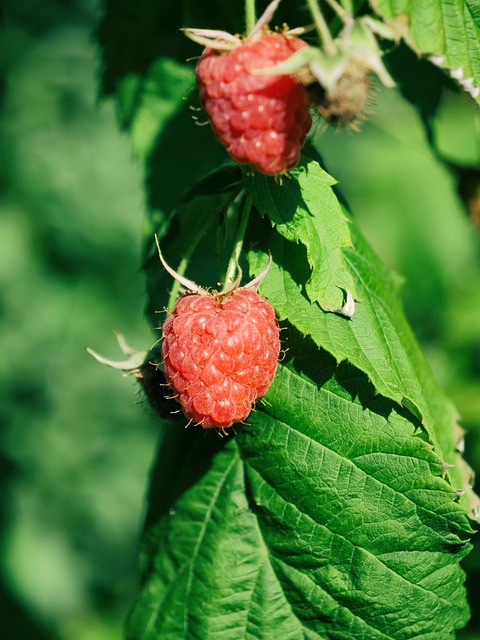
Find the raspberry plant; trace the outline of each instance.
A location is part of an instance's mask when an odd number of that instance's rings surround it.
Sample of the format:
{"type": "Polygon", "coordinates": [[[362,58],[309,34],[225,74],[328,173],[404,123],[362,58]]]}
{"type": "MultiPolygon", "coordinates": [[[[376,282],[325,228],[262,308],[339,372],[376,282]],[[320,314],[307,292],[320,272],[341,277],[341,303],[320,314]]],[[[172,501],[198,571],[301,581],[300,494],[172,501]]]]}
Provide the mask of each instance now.
{"type": "MultiPolygon", "coordinates": [[[[158,344],[147,354],[130,354],[124,368],[134,370],[163,424],[162,440],[151,483],[142,546],[141,589],[128,619],[127,636],[133,640],[202,638],[447,639],[466,624],[469,615],[460,560],[469,552],[472,520],[479,514],[471,476],[459,453],[461,436],[455,408],[438,386],[402,311],[400,278],[385,267],[364,238],[321,154],[321,136],[313,132],[296,167],[284,175],[233,162],[208,126],[195,127],[192,112],[201,124],[206,97],[195,90],[194,63],[209,56],[177,30],[183,26],[202,39],[220,31],[239,34],[244,17],[236,2],[142,2],[129,7],[111,0],[99,34],[104,54],[103,92],[115,95],[122,125],[131,132],[135,153],[144,166],[148,211],[144,247],[148,294],[147,313],[154,328],[163,322],[158,310],[172,309],[181,291],[158,261],[153,234],[157,234],[166,260],[183,277],[214,288],[220,280],[228,288],[242,270],[258,277],[271,257],[271,266],[258,291],[271,303],[280,322],[285,352],[268,393],[246,420],[222,438],[188,422],[173,400],[165,399],[165,380],[158,344]]],[[[270,24],[297,26],[312,21],[316,30],[296,33],[308,43],[278,65],[253,70],[258,77],[286,77],[319,89],[323,99],[348,100],[349,120],[355,99],[344,98],[345,78],[359,73],[390,87],[401,77],[385,67],[383,51],[397,47],[400,40],[453,77],[459,88],[479,100],[479,15],[467,1],[463,16],[448,11],[448,0],[427,3],[327,1],[308,0],[309,14],[300,2],[267,9],[270,24]]],[[[403,82],[406,96],[418,106],[427,126],[439,99],[403,82]]],[[[247,33],[254,28],[254,5],[246,1],[247,33]]],[[[257,100],[249,84],[241,100],[257,100]]],[[[167,377],[173,379],[165,346],[167,377]]],[[[172,320],[166,320],[167,344],[172,320]]]]}

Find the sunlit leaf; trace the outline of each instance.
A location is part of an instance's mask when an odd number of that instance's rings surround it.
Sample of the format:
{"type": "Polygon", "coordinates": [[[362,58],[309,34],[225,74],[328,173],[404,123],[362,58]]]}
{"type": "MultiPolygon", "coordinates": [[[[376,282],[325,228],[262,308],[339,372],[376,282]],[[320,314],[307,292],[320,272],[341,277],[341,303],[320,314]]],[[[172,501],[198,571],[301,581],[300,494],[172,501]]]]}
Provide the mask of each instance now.
{"type": "Polygon", "coordinates": [[[312,302],[318,302],[324,310],[339,310],[342,306],[346,289],[355,295],[355,284],[351,272],[346,268],[344,250],[352,246],[348,221],[331,187],[337,182],[325,172],[316,160],[310,158],[304,152],[302,163],[281,183],[275,179],[256,173],[245,178],[256,207],[262,215],[266,215],[275,226],[278,232],[294,244],[300,242],[305,246],[311,271],[305,286],[307,294],[312,302]]]}
{"type": "MultiPolygon", "coordinates": [[[[354,278],[359,300],[353,318],[347,319],[337,314],[325,313],[318,304],[312,303],[306,293],[304,284],[310,275],[303,246],[290,243],[266,225],[256,231],[262,239],[261,246],[263,250],[259,255],[253,250],[250,255],[253,272],[258,273],[265,260],[265,252],[270,251],[273,261],[268,276],[262,284],[261,291],[272,303],[281,319],[289,320],[302,334],[311,336],[316,345],[325,349],[339,361],[347,360],[366,373],[378,392],[411,410],[413,416],[420,417],[431,442],[446,462],[452,464],[456,462],[454,426],[456,416],[455,409],[439,388],[403,314],[400,293],[401,282],[398,276],[388,271],[366,243],[352,220],[351,229],[354,248],[346,252],[346,265],[354,278]]],[[[458,490],[464,488],[464,480],[455,467],[451,473],[458,490]]]]}

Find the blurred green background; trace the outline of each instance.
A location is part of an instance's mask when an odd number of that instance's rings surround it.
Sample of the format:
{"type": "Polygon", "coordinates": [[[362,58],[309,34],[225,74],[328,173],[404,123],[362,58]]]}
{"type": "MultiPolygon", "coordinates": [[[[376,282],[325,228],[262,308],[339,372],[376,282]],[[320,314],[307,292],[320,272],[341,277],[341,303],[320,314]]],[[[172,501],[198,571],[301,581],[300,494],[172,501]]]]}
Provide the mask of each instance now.
{"type": "MultiPolygon", "coordinates": [[[[137,589],[137,547],[149,470],[160,434],[157,423],[139,396],[134,381],[97,364],[83,349],[87,345],[107,356],[118,356],[112,328],[119,328],[136,347],[147,348],[157,338],[143,320],[144,283],[140,267],[140,244],[144,213],[141,168],[132,160],[130,140],[118,130],[113,102],[97,100],[101,58],[93,34],[102,12],[97,0],[3,0],[0,19],[0,320],[2,355],[0,366],[0,523],[0,611],[8,639],[108,640],[121,637],[123,620],[137,589]]],[[[431,137],[436,141],[437,153],[433,152],[418,113],[398,91],[377,91],[374,113],[359,135],[324,128],[318,119],[314,131],[316,143],[366,235],[387,265],[405,275],[405,308],[440,383],[456,403],[468,433],[466,459],[480,471],[480,233],[468,215],[463,196],[466,181],[476,193],[480,160],[480,115],[472,100],[445,86],[438,111],[429,120],[431,137]]],[[[474,617],[461,638],[480,639],[480,545],[465,561],[474,617]]]]}
{"type": "Polygon", "coordinates": [[[0,488],[2,496],[1,573],[0,614],[9,639],[63,638],[70,640],[120,639],[123,619],[137,588],[137,545],[149,468],[157,446],[158,427],[138,394],[135,382],[97,364],[85,351],[86,345],[114,358],[118,351],[112,328],[122,329],[132,344],[145,349],[156,339],[143,320],[144,283],[140,267],[140,240],[143,212],[141,173],[132,160],[128,137],[119,134],[112,102],[98,103],[99,56],[92,33],[101,13],[97,1],[12,0],[4,3],[0,41],[1,104],[0,137],[0,325],[1,329],[0,488]]]}

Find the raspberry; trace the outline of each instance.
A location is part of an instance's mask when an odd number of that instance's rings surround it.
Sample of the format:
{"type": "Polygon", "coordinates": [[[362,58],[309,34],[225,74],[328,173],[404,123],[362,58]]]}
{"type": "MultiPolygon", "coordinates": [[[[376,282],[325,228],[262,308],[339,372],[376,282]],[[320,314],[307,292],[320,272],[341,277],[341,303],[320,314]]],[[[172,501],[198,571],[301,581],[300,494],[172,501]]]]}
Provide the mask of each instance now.
{"type": "Polygon", "coordinates": [[[245,288],[239,288],[225,294],[188,293],[178,299],[171,314],[165,320],[162,330],[162,353],[167,381],[174,391],[186,417],[205,427],[215,427],[223,429],[243,420],[249,415],[255,402],[266,393],[275,375],[280,346],[279,333],[274,310],[270,303],[253,290],[245,288]]]}
{"type": "Polygon", "coordinates": [[[278,33],[265,33],[256,39],[244,41],[230,51],[220,51],[211,46],[205,49],[197,65],[196,72],[201,102],[208,115],[216,136],[235,160],[242,164],[252,163],[261,173],[271,175],[281,174],[295,167],[300,157],[300,151],[312,123],[308,92],[293,76],[255,73],[283,62],[298,50],[307,46],[305,42],[296,37],[278,33]]]}

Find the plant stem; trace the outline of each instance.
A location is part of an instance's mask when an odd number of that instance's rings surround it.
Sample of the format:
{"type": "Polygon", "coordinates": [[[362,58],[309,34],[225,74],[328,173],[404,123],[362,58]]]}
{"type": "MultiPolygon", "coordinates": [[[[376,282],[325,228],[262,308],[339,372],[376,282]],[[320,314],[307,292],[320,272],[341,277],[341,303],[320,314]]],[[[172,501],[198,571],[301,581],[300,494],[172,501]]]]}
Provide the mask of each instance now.
{"type": "MultiPolygon", "coordinates": [[[[173,280],[173,284],[168,301],[167,308],[169,310],[173,309],[173,307],[179,295],[181,284],[177,280],[173,280]]],[[[189,251],[189,257],[183,257],[176,271],[182,276],[185,274],[188,263],[190,258],[193,251],[189,251]]]]}
{"type": "Polygon", "coordinates": [[[311,14],[317,31],[321,41],[323,44],[325,52],[328,56],[335,56],[336,50],[330,31],[321,11],[317,0],[307,0],[307,4],[311,14]]]}
{"type": "Polygon", "coordinates": [[[335,0],[327,0],[327,2],[340,18],[345,22],[346,18],[352,15],[352,10],[351,3],[347,0],[341,0],[341,5],[335,0]]]}
{"type": "Polygon", "coordinates": [[[249,34],[255,26],[256,21],[255,0],[245,0],[245,30],[246,34],[249,34]]]}
{"type": "MultiPolygon", "coordinates": [[[[208,228],[212,223],[212,219],[207,216],[205,216],[204,222],[199,231],[188,245],[184,255],[176,271],[179,275],[184,276],[190,260],[200,241],[205,234],[208,228]]],[[[170,311],[172,309],[179,295],[181,283],[176,280],[174,280],[170,294],[167,307],[170,311]]]]}
{"type": "Polygon", "coordinates": [[[239,260],[243,245],[244,238],[252,206],[252,200],[250,196],[247,196],[243,206],[240,220],[235,239],[232,255],[229,261],[227,268],[224,286],[226,288],[234,281],[236,273],[239,268],[239,260]]]}

